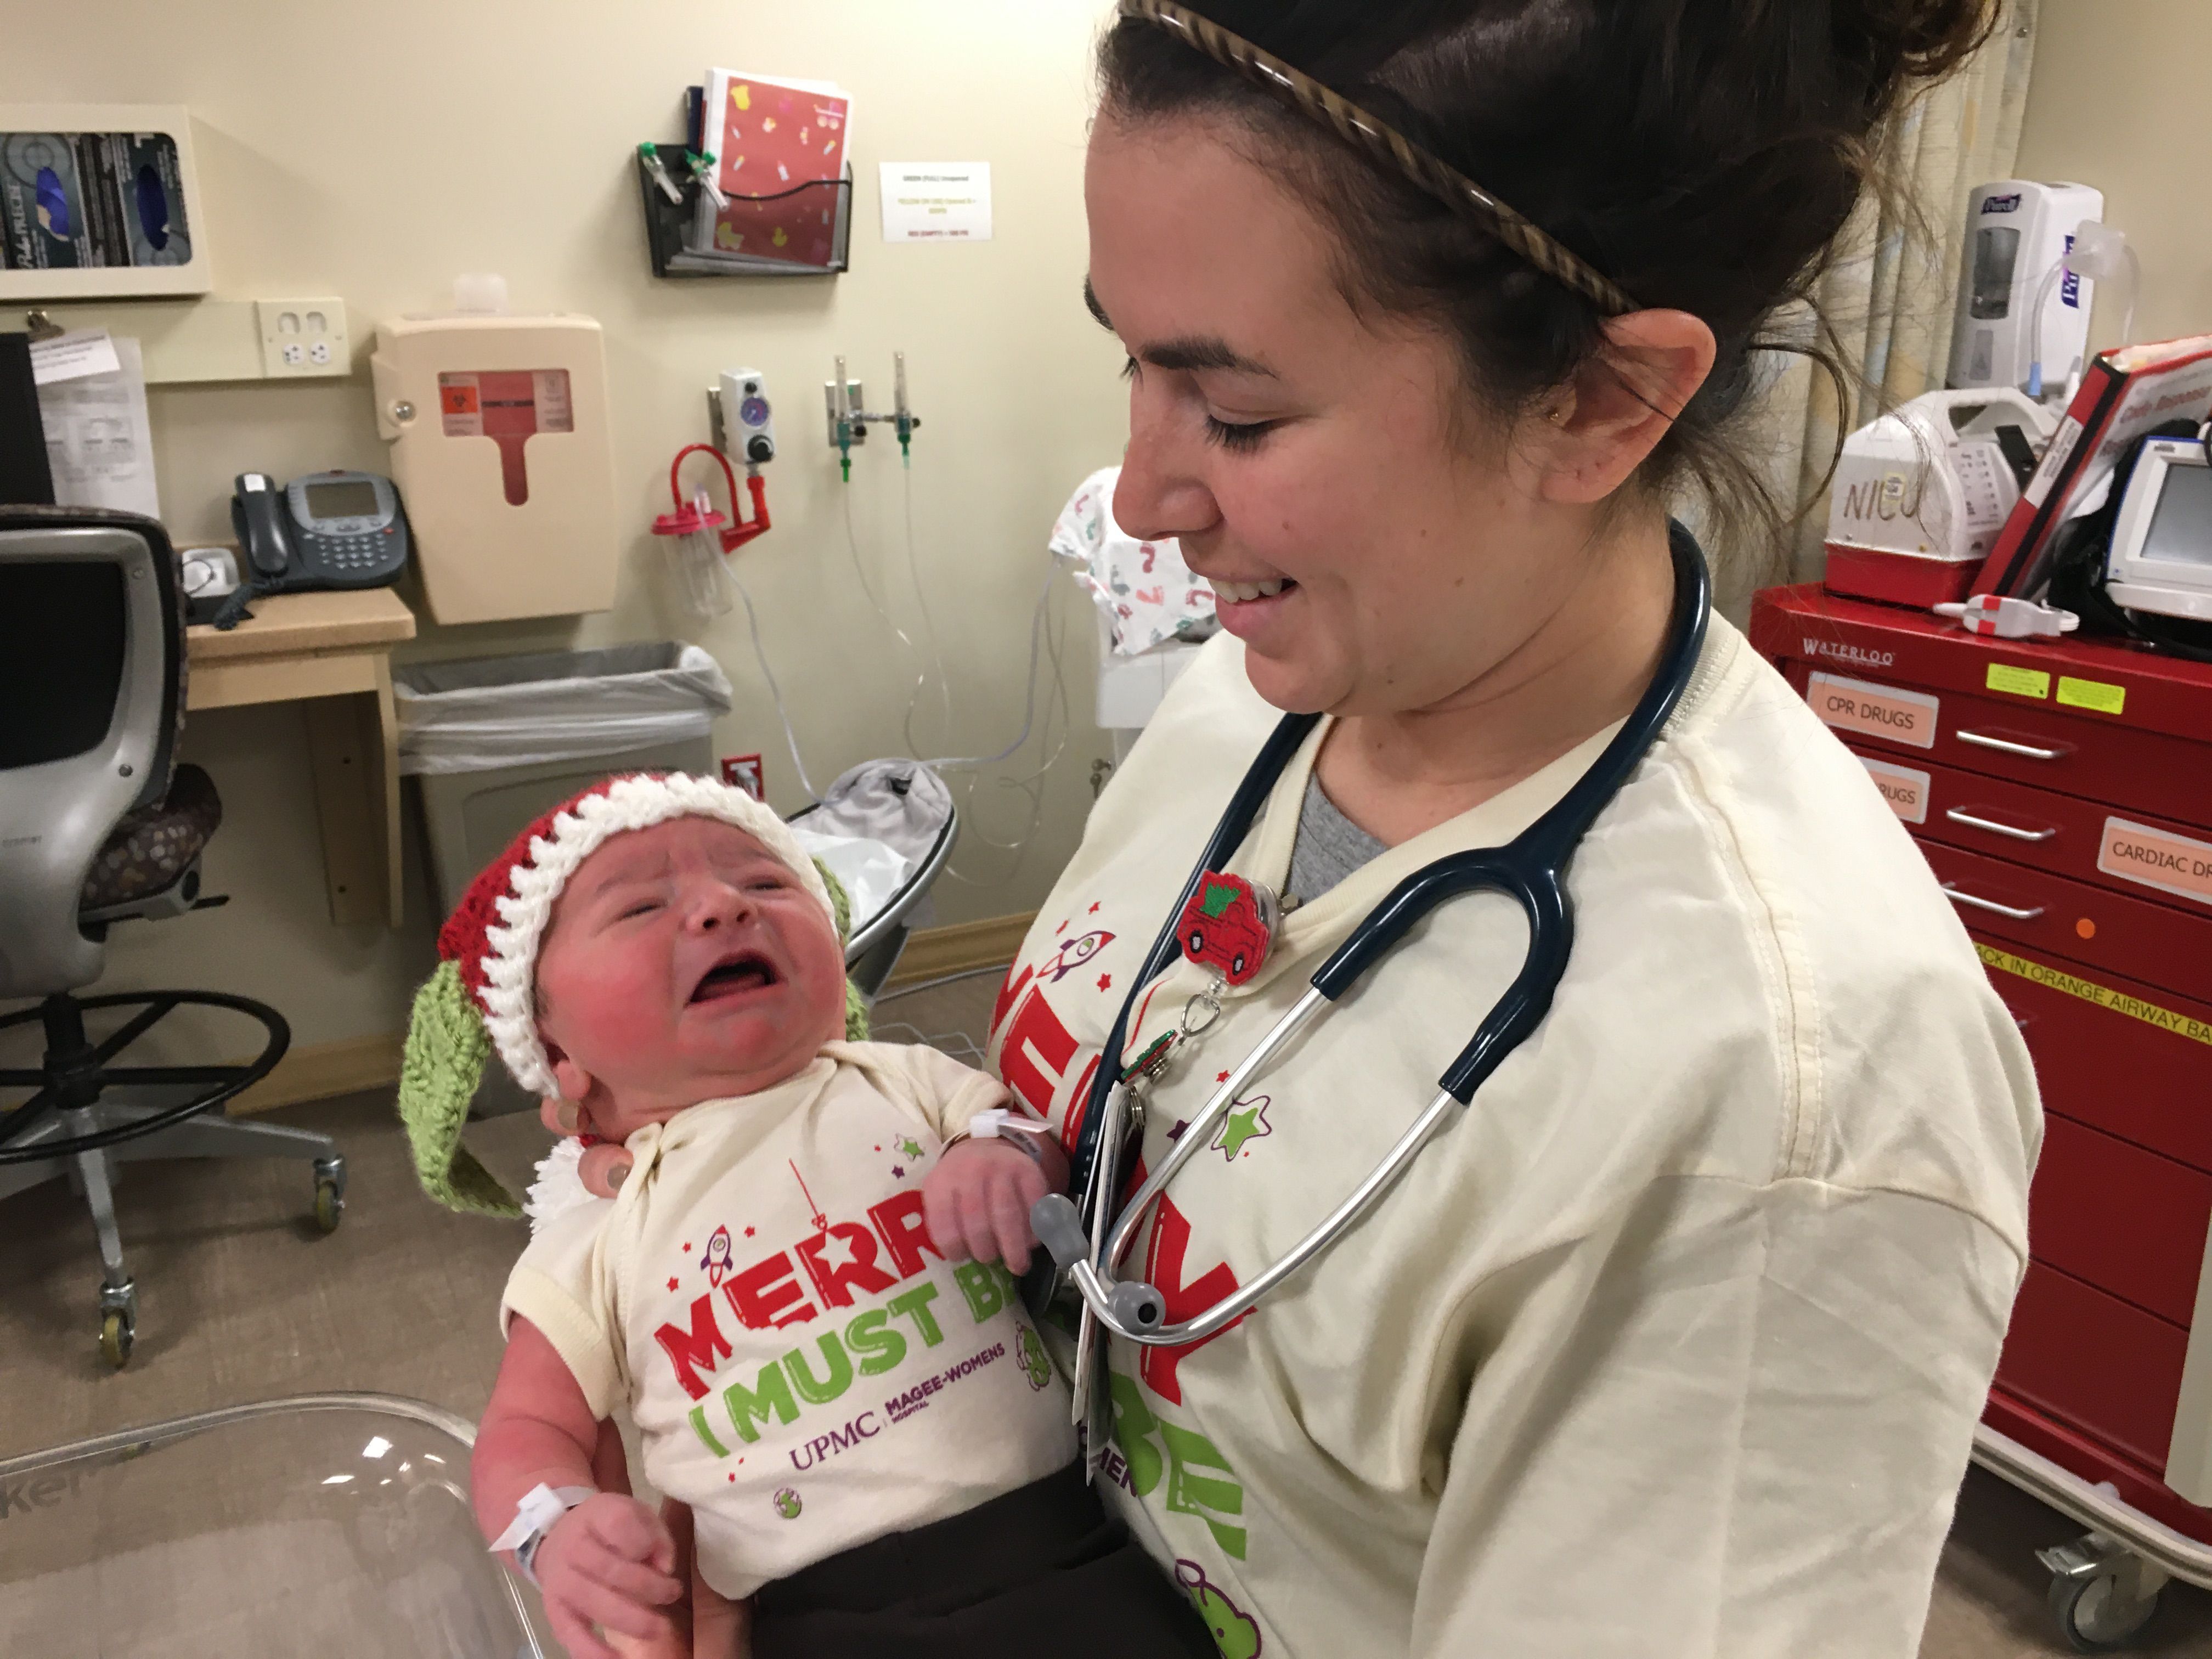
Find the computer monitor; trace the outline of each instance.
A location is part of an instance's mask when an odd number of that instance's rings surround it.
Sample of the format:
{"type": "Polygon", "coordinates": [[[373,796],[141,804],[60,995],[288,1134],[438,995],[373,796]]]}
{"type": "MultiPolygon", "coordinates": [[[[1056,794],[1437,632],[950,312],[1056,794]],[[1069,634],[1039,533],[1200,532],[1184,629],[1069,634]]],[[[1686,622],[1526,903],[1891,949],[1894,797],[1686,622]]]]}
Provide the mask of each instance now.
{"type": "Polygon", "coordinates": [[[2130,611],[2212,621],[2212,467],[2203,442],[2194,438],[2147,441],[2141,453],[2118,516],[2106,564],[2106,593],[2114,603],[2130,611]]]}

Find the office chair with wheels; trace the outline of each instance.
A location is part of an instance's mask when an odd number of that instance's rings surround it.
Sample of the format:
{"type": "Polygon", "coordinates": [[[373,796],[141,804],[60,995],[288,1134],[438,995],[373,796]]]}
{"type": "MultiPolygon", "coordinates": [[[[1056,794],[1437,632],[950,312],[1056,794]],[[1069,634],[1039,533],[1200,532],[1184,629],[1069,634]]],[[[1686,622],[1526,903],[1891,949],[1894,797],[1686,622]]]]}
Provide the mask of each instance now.
{"type": "Polygon", "coordinates": [[[313,1162],[317,1220],[325,1232],[337,1225],[344,1195],[344,1159],[327,1135],[206,1115],[270,1072],[289,1045],[289,1026],[274,1009],[238,995],[192,989],[75,996],[101,975],[106,929],[122,921],[171,917],[224,901],[202,895],[201,854],[221,819],[221,804],[205,772],[173,760],[185,699],[185,620],[177,559],[161,525],[137,515],[82,508],[0,506],[0,1000],[38,1000],[0,1017],[0,1032],[35,1024],[43,1030],[44,1059],[36,1068],[0,1069],[0,1089],[33,1091],[0,1113],[0,1200],[64,1175],[82,1188],[92,1213],[105,1272],[99,1297],[102,1353],[113,1367],[128,1360],[137,1328],[137,1290],[124,1262],[112,1193],[115,1164],[149,1158],[279,1156],[313,1162]],[[179,1006],[228,1010],[256,1024],[257,1057],[243,1064],[188,1066],[119,1064],[125,1053],[179,1006]],[[152,1107],[105,1097],[151,1090],[185,1096],[152,1107]],[[93,1027],[129,1010],[118,1027],[95,1036],[93,1027]]]}

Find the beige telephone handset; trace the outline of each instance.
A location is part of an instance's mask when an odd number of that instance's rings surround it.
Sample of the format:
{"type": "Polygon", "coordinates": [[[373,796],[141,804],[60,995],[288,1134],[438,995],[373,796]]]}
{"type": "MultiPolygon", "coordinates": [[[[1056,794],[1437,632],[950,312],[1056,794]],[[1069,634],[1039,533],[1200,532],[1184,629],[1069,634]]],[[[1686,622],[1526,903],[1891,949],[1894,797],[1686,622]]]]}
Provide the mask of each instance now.
{"type": "Polygon", "coordinates": [[[435,620],[450,624],[604,611],[614,603],[620,537],[616,508],[603,343],[599,325],[589,317],[459,313],[380,323],[371,362],[379,434],[392,443],[392,475],[406,498],[425,594],[435,620]]]}

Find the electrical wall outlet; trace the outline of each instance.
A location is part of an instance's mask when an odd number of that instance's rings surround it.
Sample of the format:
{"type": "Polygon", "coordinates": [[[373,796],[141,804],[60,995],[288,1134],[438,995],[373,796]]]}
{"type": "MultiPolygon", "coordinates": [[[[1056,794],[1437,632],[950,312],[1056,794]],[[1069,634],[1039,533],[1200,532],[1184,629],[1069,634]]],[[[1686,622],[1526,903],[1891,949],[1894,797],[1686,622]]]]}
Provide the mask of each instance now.
{"type": "Polygon", "coordinates": [[[276,379],[343,376],[350,373],[350,345],[344,301],[337,297],[256,301],[264,375],[276,379]]]}

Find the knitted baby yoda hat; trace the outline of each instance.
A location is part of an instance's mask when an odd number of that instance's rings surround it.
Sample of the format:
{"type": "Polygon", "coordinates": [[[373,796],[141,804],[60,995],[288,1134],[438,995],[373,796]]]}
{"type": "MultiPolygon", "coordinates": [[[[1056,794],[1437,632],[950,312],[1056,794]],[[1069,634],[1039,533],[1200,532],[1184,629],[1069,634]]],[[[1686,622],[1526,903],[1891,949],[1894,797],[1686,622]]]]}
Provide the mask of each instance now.
{"type": "MultiPolygon", "coordinates": [[[[440,966],[415,997],[397,1100],[422,1183],[430,1196],[454,1209],[513,1217],[521,1207],[459,1140],[488,1053],[495,1050],[520,1085],[541,1097],[559,1091],[538,1030],[534,978],[540,949],[558,896],[582,862],[612,836],[684,817],[713,817],[750,834],[799,877],[802,885],[830,912],[841,939],[850,925],[846,895],[833,876],[808,854],[793,830],[768,806],[738,788],[708,778],[682,774],[638,774],[606,780],[582,792],[528,826],[471,884],[438,935],[440,966]]],[[[866,1036],[866,1008],[848,982],[847,1033],[855,1040],[866,1036]]]]}

